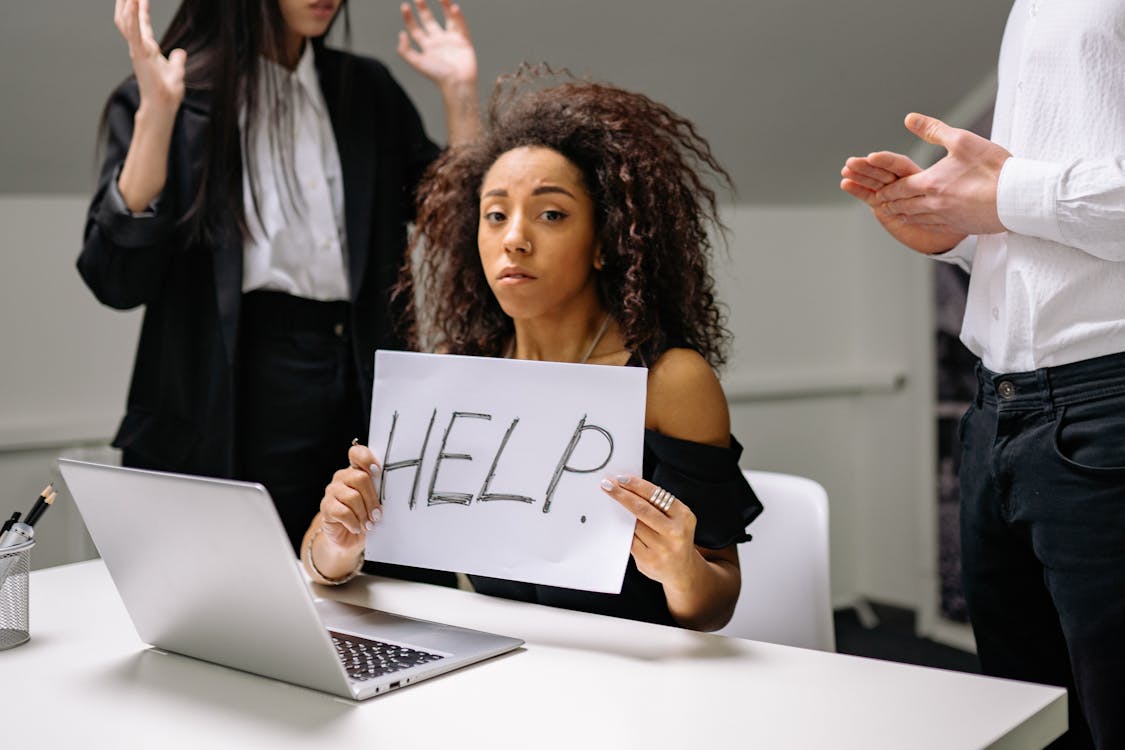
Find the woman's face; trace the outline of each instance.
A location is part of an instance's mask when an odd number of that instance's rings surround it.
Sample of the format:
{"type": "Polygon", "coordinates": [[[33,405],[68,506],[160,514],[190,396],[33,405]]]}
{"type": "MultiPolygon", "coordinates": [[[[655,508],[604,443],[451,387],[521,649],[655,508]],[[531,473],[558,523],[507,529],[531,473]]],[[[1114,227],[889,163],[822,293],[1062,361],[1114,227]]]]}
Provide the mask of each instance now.
{"type": "Polygon", "coordinates": [[[505,313],[514,319],[529,319],[548,314],[565,312],[567,305],[580,303],[586,294],[596,300],[594,281],[595,262],[599,266],[593,203],[580,170],[562,155],[546,147],[520,147],[502,154],[485,174],[481,189],[478,246],[483,269],[493,292],[505,313]]]}
{"type": "Polygon", "coordinates": [[[342,0],[278,0],[280,12],[289,32],[295,35],[306,38],[323,36],[326,32],[341,4],[342,0]]]}

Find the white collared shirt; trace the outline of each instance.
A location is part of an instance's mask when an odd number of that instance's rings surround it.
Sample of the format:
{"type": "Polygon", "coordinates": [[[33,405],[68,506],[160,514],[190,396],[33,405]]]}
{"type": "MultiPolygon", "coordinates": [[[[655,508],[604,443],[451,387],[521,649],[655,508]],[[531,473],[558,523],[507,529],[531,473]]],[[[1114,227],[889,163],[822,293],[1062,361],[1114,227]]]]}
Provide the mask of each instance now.
{"type": "Polygon", "coordinates": [[[961,340],[994,372],[1023,372],[1125,351],[1125,42],[1125,3],[1120,0],[1016,0],[1006,27],[999,62],[999,85],[991,139],[1013,153],[1002,169],[997,193],[999,217],[1008,232],[975,238],[941,257],[967,265],[972,270],[961,340]]]}
{"type": "MultiPolygon", "coordinates": [[[[320,89],[311,44],[307,44],[294,72],[264,59],[256,127],[252,128],[250,169],[243,168],[243,200],[251,237],[244,243],[243,292],[260,289],[279,291],[314,300],[347,300],[349,291],[345,263],[344,201],[340,161],[329,115],[320,89]],[[278,116],[281,120],[280,134],[292,133],[292,144],[283,139],[271,149],[270,130],[274,113],[268,110],[270,75],[278,82],[278,116]],[[289,149],[286,156],[292,169],[292,202],[283,164],[274,149],[289,149]],[[257,180],[259,221],[255,214],[251,185],[251,168],[257,180]]],[[[240,118],[241,127],[246,128],[246,112],[240,118]]]]}

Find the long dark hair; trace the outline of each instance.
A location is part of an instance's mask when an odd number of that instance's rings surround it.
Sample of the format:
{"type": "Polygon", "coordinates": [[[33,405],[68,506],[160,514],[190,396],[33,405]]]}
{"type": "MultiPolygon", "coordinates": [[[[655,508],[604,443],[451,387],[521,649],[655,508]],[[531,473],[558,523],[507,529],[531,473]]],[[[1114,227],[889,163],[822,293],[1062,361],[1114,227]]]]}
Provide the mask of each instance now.
{"type": "Polygon", "coordinates": [[[560,153],[579,168],[595,206],[595,226],[605,267],[598,274],[599,299],[621,327],[627,347],[649,364],[672,345],[696,349],[714,368],[723,365],[728,339],[708,266],[711,244],[708,228],[723,229],[717,217],[716,195],[708,175],[731,187],[731,180],[691,122],[644,95],[550,71],[547,66],[523,66],[513,75],[500,78],[493,94],[484,135],[477,142],[447,151],[430,169],[417,192],[417,220],[394,299],[406,309],[401,332],[411,347],[498,357],[514,328],[492,293],[482,268],[476,243],[481,182],[490,167],[504,153],[522,146],[542,146],[560,153]]]}
{"type": "MultiPolygon", "coordinates": [[[[215,243],[234,226],[243,237],[248,235],[247,210],[258,212],[257,186],[252,184],[253,206],[243,205],[242,169],[251,169],[242,159],[252,159],[252,150],[245,147],[254,135],[239,128],[240,112],[245,111],[249,123],[258,122],[258,112],[269,112],[269,143],[282,169],[290,198],[294,195],[295,175],[287,150],[278,145],[292,141],[291,120],[280,118],[278,106],[279,88],[275,77],[265,76],[261,58],[285,60],[285,25],[277,0],[182,0],[159,44],[164,55],[177,47],[186,50],[185,90],[207,92],[209,99],[209,119],[202,170],[188,209],[177,221],[187,226],[189,239],[194,242],[215,243]],[[265,101],[260,101],[259,91],[266,91],[265,101]],[[261,86],[263,77],[270,85],[261,86]]],[[[345,40],[351,39],[347,0],[343,0],[333,25],[343,16],[345,40]]],[[[105,142],[108,108],[103,114],[99,142],[105,142]]],[[[311,40],[317,52],[323,45],[323,37],[311,40]]]]}

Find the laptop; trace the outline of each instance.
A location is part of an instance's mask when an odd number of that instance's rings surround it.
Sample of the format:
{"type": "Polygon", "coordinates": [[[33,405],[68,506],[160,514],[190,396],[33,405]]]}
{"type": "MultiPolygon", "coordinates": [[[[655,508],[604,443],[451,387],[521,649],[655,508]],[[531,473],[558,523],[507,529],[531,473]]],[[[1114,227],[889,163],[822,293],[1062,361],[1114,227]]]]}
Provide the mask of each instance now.
{"type": "Polygon", "coordinates": [[[518,648],[522,640],[314,598],[266,489],[259,484],[133,469],[59,458],[60,470],[141,639],[154,647],[355,700],[370,698],[518,648]]]}

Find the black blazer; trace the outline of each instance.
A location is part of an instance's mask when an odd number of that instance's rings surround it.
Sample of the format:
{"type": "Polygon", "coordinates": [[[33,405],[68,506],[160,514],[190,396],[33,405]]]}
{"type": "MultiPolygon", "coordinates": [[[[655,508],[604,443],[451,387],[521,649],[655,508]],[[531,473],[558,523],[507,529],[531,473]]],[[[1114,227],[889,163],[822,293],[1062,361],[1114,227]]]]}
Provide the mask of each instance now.
{"type": "MultiPolygon", "coordinates": [[[[209,111],[208,93],[190,89],[178,113],[169,154],[167,183],[153,214],[133,216],[105,200],[106,188],[119,171],[130,142],[140,93],[132,78],[112,93],[107,109],[108,141],[98,186],[89,208],[78,270],[99,301],[116,309],[146,308],[124,418],[112,444],[132,451],[150,467],[226,478],[234,474],[235,393],[243,254],[241,238],[234,227],[222,235],[229,238],[210,247],[191,243],[178,219],[188,210],[200,178],[209,111]]],[[[416,109],[385,67],[375,60],[317,46],[315,58],[340,157],[343,178],[354,351],[365,407],[369,411],[374,349],[396,346],[388,297],[404,253],[406,223],[413,218],[413,195],[421,176],[440,151],[426,136],[416,109]]]]}

